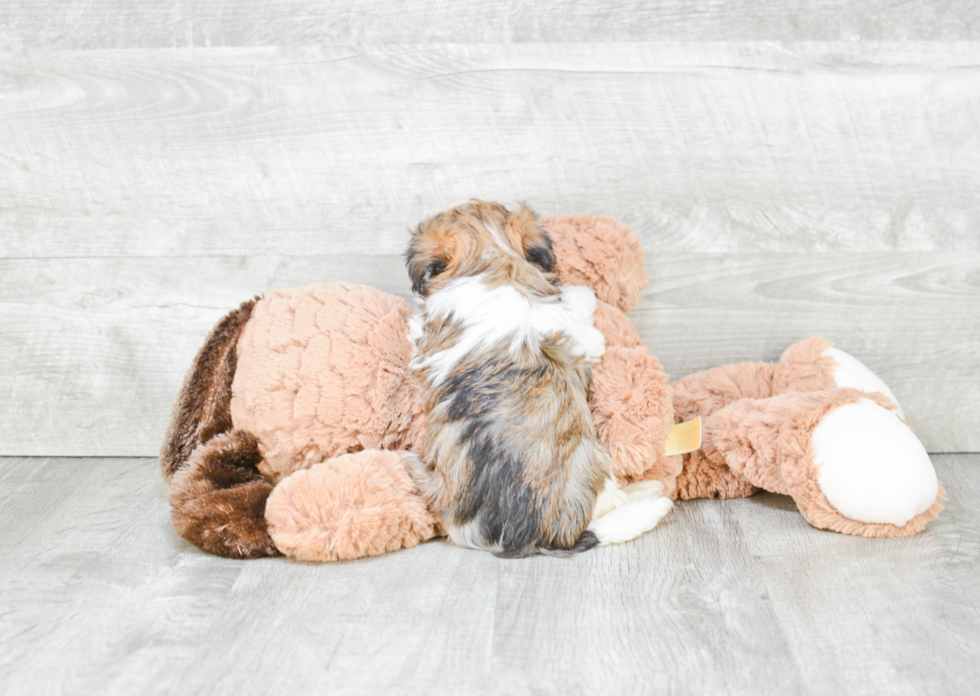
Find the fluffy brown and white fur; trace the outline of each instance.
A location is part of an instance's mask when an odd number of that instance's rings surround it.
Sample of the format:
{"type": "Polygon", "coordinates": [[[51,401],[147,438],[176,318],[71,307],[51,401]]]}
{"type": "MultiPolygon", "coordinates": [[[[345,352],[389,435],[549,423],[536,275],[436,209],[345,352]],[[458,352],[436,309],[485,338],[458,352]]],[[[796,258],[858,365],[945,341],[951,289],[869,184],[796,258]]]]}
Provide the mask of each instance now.
{"type": "Polygon", "coordinates": [[[422,389],[427,420],[426,442],[414,475],[431,509],[439,515],[451,539],[457,544],[491,551],[502,557],[522,557],[538,553],[566,555],[633,538],[655,525],[671,507],[655,483],[642,484],[629,492],[621,490],[612,478],[609,456],[597,439],[588,401],[592,368],[605,352],[604,336],[593,325],[596,297],[587,287],[561,286],[555,274],[551,241],[527,207],[511,212],[499,204],[476,200],[440,214],[421,224],[413,234],[406,259],[415,292],[421,296],[420,334],[412,367],[422,389]]]}

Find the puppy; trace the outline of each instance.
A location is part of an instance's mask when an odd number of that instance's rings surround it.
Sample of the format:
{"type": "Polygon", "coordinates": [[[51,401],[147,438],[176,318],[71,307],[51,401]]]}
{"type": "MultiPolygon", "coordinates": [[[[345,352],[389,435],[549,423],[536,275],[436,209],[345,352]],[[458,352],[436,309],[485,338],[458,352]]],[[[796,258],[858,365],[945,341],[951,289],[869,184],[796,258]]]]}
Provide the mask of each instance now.
{"type": "Polygon", "coordinates": [[[426,220],[413,233],[406,260],[414,291],[421,297],[417,349],[410,367],[422,390],[427,423],[425,447],[412,472],[431,509],[440,516],[450,538],[459,545],[489,550],[501,557],[523,557],[534,554],[571,555],[598,545],[628,540],[653,527],[671,506],[657,482],[646,482],[624,492],[612,479],[609,456],[597,440],[588,400],[591,371],[605,351],[604,337],[592,324],[597,300],[590,289],[559,284],[551,241],[529,209],[523,206],[512,213],[499,204],[475,200],[426,220]],[[593,522],[594,518],[615,508],[615,512],[593,522]]]}

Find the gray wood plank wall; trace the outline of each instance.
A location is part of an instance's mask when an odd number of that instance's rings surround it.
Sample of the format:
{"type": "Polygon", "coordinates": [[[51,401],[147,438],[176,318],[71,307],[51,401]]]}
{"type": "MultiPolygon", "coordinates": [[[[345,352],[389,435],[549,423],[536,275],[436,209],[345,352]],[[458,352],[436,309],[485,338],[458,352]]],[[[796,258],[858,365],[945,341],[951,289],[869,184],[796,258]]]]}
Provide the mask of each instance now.
{"type": "Polygon", "coordinates": [[[407,3],[397,17],[381,1],[318,4],[263,0],[211,5],[190,16],[185,4],[39,0],[0,7],[0,456],[142,456],[155,454],[182,375],[211,325],[238,302],[270,288],[333,280],[364,282],[407,296],[408,285],[398,259],[409,227],[425,216],[473,196],[528,202],[542,214],[610,214],[639,232],[653,280],[632,319],[673,376],[736,360],[773,359],[793,340],[820,333],[866,362],[890,383],[930,451],[980,451],[980,164],[980,11],[974,3],[951,0],[897,6],[883,0],[822,2],[784,12],[770,3],[599,3],[407,3]]]}

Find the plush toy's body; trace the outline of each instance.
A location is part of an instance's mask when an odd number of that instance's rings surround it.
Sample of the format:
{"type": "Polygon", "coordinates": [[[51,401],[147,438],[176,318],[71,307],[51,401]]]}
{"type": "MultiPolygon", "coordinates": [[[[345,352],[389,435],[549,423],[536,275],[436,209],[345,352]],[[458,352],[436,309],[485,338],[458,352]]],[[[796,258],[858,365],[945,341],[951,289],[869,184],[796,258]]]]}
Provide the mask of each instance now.
{"type": "MultiPolygon", "coordinates": [[[[420,395],[407,370],[413,351],[408,322],[412,309],[401,299],[364,286],[325,284],[271,292],[267,298],[245,303],[220,322],[200,352],[182,390],[161,455],[161,467],[170,487],[174,524],[180,534],[210,553],[243,558],[281,553],[304,560],[351,559],[412,546],[442,533],[441,525],[424,504],[405,464],[405,451],[420,449],[425,430],[420,395]]],[[[656,479],[674,499],[744,497],[762,489],[793,496],[806,519],[816,527],[865,536],[897,536],[919,532],[940,511],[942,493],[927,455],[906,424],[892,411],[898,407],[886,385],[859,362],[820,339],[806,339],[788,349],[778,364],[750,363],[722,367],[686,377],[671,385],[656,358],[650,355],[625,315],[646,283],[642,250],[633,232],[608,218],[583,217],[541,220],[553,239],[559,277],[566,283],[591,286],[599,300],[594,322],[605,337],[607,350],[593,374],[590,404],[600,442],[609,450],[616,475],[624,482],[656,479]],[[663,454],[671,425],[699,416],[704,424],[702,448],[682,457],[663,454]]]]}

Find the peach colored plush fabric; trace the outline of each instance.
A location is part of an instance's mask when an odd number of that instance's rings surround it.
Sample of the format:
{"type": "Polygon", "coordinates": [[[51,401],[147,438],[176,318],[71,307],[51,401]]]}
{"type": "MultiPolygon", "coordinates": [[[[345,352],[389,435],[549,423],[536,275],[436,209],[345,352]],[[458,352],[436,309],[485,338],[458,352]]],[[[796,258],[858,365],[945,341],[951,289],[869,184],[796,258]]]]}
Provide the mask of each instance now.
{"type": "Polygon", "coordinates": [[[684,421],[700,416],[705,417],[730,404],[744,398],[764,398],[791,391],[814,391],[836,387],[832,371],[836,364],[832,358],[820,354],[832,345],[821,337],[811,337],[793,344],[782,355],[778,363],[748,362],[726,365],[689,375],[674,382],[674,410],[677,418],[684,421]]]}
{"type": "Polygon", "coordinates": [[[941,511],[945,495],[941,487],[933,506],[901,526],[860,522],[841,515],[825,496],[817,480],[812,432],[826,415],[842,405],[868,398],[893,411],[896,406],[882,394],[871,394],[852,389],[838,388],[813,392],[791,392],[764,399],[744,399],[722,409],[708,418],[705,434],[733,471],[752,484],[768,491],[792,496],[807,522],[815,527],[864,537],[890,537],[916,534],[941,511]]]}
{"type": "MultiPolygon", "coordinates": [[[[784,351],[778,363],[750,362],[727,365],[689,375],[673,383],[673,406],[678,423],[700,416],[705,418],[742,399],[760,399],[794,391],[814,391],[834,388],[836,384],[833,377],[834,360],[821,353],[832,345],[822,337],[812,337],[797,342],[784,351]]],[[[674,496],[681,499],[708,498],[730,499],[754,495],[759,489],[730,467],[712,443],[709,422],[703,421],[702,448],[685,456],[674,496]]]]}
{"type": "Polygon", "coordinates": [[[616,475],[625,483],[649,479],[660,480],[664,485],[667,496],[672,493],[683,462],[680,456],[665,456],[664,451],[670,428],[673,424],[672,393],[670,383],[657,358],[649,354],[638,333],[624,314],[600,300],[595,315],[595,323],[606,339],[606,353],[593,374],[590,402],[599,440],[609,449],[616,475]]]}
{"type": "Polygon", "coordinates": [[[442,533],[409,475],[401,453],[396,451],[366,450],[355,454],[342,455],[291,475],[274,488],[266,503],[266,517],[271,535],[278,549],[286,555],[305,561],[335,561],[371,556],[413,546],[442,533]]]}
{"type": "Polygon", "coordinates": [[[599,299],[625,312],[635,308],[641,290],[648,286],[642,246],[632,229],[607,217],[582,215],[578,216],[544,217],[539,221],[552,237],[556,259],[556,270],[563,281],[569,284],[591,287],[599,299]]]}
{"type": "MultiPolygon", "coordinates": [[[[231,406],[234,427],[255,434],[263,460],[259,467],[264,475],[279,482],[268,499],[265,515],[277,549],[297,559],[326,561],[354,558],[412,546],[441,532],[424,505],[399,455],[387,450],[420,448],[425,424],[420,394],[407,371],[413,348],[407,338],[410,307],[400,299],[368,287],[334,284],[276,291],[257,303],[241,338],[231,406]]],[[[662,454],[673,418],[670,381],[622,312],[600,300],[595,315],[596,326],[607,338],[607,353],[594,371],[590,401],[600,441],[609,449],[615,473],[625,481],[655,478],[673,491],[682,459],[662,454]]]]}
{"type": "MultiPolygon", "coordinates": [[[[271,480],[280,481],[268,499],[266,518],[277,549],[303,560],[336,560],[371,555],[414,545],[442,532],[425,508],[398,449],[419,449],[425,426],[420,397],[407,369],[413,348],[407,338],[410,307],[402,300],[369,287],[327,284],[274,292],[257,303],[238,344],[238,364],[230,407],[235,428],[255,435],[263,460],[260,469],[271,480]]],[[[886,536],[915,533],[941,509],[941,500],[902,528],[863,524],[842,517],[820,492],[813,474],[811,432],[822,416],[852,397],[834,388],[833,359],[821,354],[831,344],[817,337],[792,345],[777,364],[749,363],[725,366],[683,378],[671,385],[658,360],[649,354],[626,315],[647,283],[642,249],[632,231],[609,218],[567,217],[542,219],[554,241],[557,271],[564,282],[592,287],[599,299],[594,321],[607,340],[607,352],[594,371],[590,401],[600,441],[610,450],[615,474],[623,481],[658,479],[673,498],[745,497],[763,488],[792,495],[810,524],[851,534],[886,536]],[[701,415],[704,419],[703,448],[682,458],[662,454],[671,424],[701,415]]]]}
{"type": "Polygon", "coordinates": [[[421,403],[407,368],[412,352],[407,321],[412,309],[402,299],[369,287],[332,283],[270,292],[268,298],[257,302],[238,344],[238,363],[232,389],[231,414],[236,428],[256,435],[263,458],[260,470],[273,481],[328,458],[368,448],[395,449],[419,447],[424,430],[421,403]]]}

